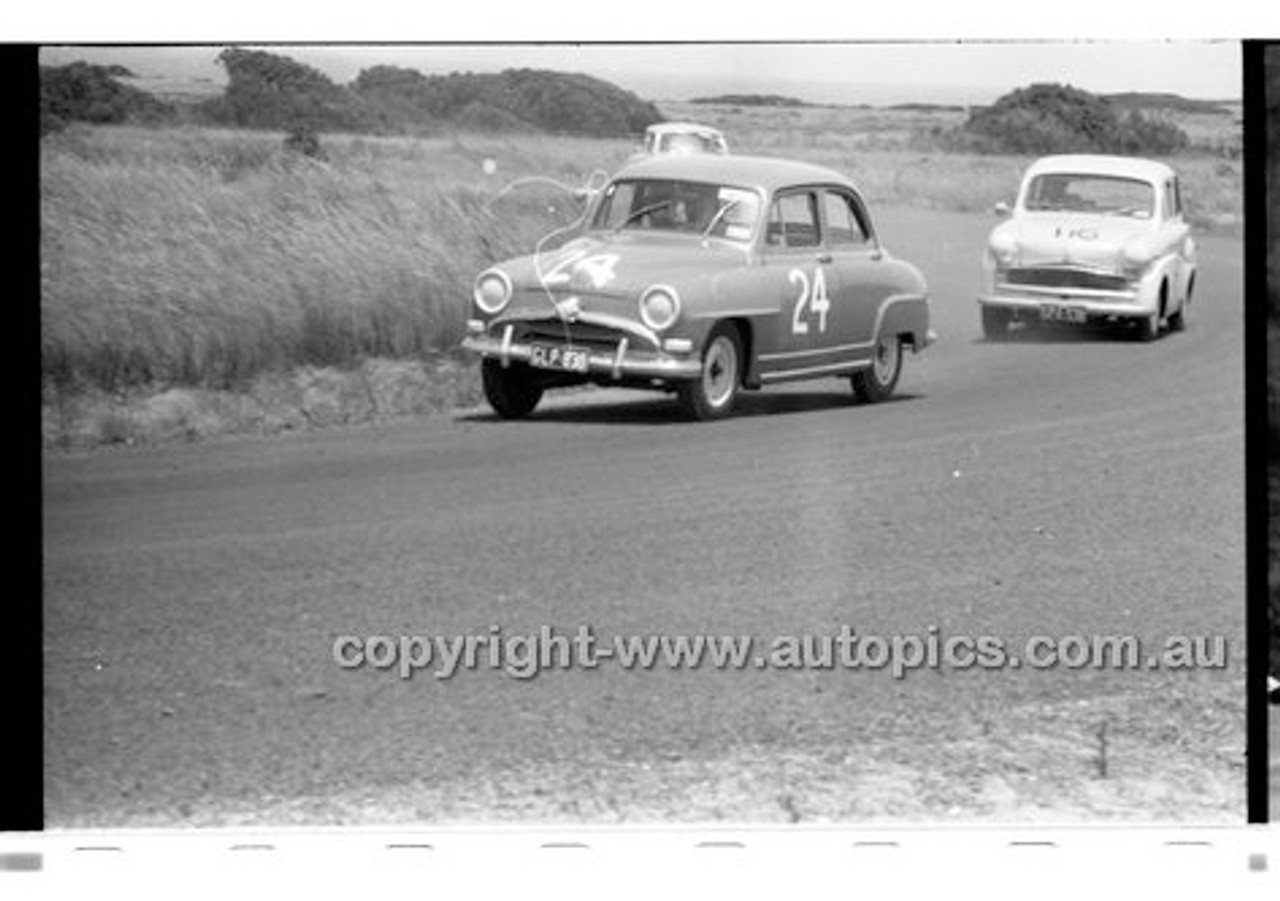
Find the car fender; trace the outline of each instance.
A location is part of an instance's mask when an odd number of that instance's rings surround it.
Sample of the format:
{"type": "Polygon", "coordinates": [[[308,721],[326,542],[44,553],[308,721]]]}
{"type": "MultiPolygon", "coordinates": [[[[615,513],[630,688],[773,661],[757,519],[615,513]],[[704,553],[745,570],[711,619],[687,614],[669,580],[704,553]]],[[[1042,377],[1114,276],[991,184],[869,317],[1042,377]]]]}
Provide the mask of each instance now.
{"type": "Polygon", "coordinates": [[[905,336],[915,351],[923,350],[927,343],[930,313],[928,298],[926,294],[909,293],[891,295],[883,300],[877,314],[877,322],[875,330],[875,338],[877,342],[885,335],[894,335],[905,336]]]}
{"type": "Polygon", "coordinates": [[[1139,285],[1138,302],[1143,309],[1154,312],[1158,308],[1161,285],[1168,284],[1165,313],[1176,311],[1182,303],[1189,277],[1180,255],[1175,253],[1168,253],[1150,264],[1139,285]]]}

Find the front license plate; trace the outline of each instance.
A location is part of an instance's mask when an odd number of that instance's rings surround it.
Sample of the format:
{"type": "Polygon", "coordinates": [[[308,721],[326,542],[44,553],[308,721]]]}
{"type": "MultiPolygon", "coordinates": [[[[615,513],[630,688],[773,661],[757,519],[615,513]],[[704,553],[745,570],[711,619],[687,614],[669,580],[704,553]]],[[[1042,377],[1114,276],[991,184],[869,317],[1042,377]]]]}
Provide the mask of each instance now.
{"type": "Polygon", "coordinates": [[[1062,322],[1076,324],[1083,324],[1087,322],[1087,313],[1083,307],[1054,304],[1045,304],[1040,307],[1040,316],[1043,321],[1062,322]]]}
{"type": "Polygon", "coordinates": [[[530,365],[536,368],[585,373],[589,370],[588,350],[554,345],[544,345],[536,344],[531,347],[530,365]]]}

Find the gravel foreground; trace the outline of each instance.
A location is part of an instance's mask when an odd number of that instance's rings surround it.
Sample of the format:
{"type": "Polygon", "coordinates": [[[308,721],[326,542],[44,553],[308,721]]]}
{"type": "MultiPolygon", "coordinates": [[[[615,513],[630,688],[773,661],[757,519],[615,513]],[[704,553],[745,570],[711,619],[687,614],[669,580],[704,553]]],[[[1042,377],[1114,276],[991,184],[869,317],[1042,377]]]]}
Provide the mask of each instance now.
{"type": "Polygon", "coordinates": [[[150,810],[78,817],[50,828],[104,828],[507,825],[592,826],[756,823],[761,824],[924,825],[940,823],[1121,824],[1164,823],[1239,825],[1246,811],[1245,735],[1242,680],[1209,688],[1188,686],[1156,698],[1146,694],[1019,707],[1003,720],[957,725],[945,733],[869,741],[853,748],[736,749],[725,757],[672,757],[648,760],[587,759],[580,762],[488,771],[465,781],[370,787],[320,796],[287,798],[265,794],[259,803],[211,799],[174,810],[150,810]]]}

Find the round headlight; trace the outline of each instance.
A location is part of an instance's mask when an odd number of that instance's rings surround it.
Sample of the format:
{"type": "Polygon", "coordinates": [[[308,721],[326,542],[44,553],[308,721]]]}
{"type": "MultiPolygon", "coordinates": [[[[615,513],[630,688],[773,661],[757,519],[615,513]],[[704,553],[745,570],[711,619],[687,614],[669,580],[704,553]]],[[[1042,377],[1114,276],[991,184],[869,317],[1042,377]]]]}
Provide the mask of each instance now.
{"type": "Polygon", "coordinates": [[[1000,266],[1009,266],[1014,264],[1018,255],[1018,242],[1014,236],[1005,232],[998,232],[990,237],[988,247],[989,251],[995,262],[1000,266]]]}
{"type": "Polygon", "coordinates": [[[507,275],[498,269],[489,269],[477,276],[473,292],[473,298],[478,308],[483,312],[489,315],[493,315],[501,311],[510,299],[512,292],[511,282],[507,275]]]}
{"type": "Polygon", "coordinates": [[[678,295],[673,288],[663,285],[657,285],[647,289],[640,297],[639,306],[640,317],[646,326],[656,332],[661,332],[673,324],[680,314],[680,303],[678,295]]]}

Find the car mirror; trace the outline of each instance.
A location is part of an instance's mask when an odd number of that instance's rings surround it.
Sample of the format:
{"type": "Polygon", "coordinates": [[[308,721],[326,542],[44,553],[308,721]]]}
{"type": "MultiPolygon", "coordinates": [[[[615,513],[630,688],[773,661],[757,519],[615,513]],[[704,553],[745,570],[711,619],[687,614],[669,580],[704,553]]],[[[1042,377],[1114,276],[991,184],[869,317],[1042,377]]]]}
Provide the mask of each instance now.
{"type": "Polygon", "coordinates": [[[999,216],[1004,217],[1010,215],[1011,211],[1009,204],[1003,201],[1001,201],[996,203],[992,209],[993,214],[999,216]]]}

